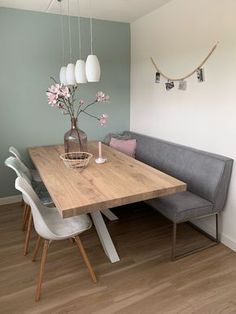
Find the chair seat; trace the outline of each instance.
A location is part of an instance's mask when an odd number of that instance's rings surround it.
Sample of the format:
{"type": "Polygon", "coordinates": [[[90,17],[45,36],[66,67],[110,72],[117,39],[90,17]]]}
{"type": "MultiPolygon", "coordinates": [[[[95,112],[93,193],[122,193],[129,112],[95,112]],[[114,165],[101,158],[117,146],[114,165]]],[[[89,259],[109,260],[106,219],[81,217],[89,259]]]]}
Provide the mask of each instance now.
{"type": "MultiPolygon", "coordinates": [[[[40,212],[43,217],[43,219],[48,228],[51,232],[53,233],[49,235],[48,240],[58,240],[67,239],[77,235],[91,228],[92,223],[88,215],[84,214],[77,216],[63,219],[60,215],[58,209],[55,207],[47,208],[43,207],[45,208],[40,208],[40,212]]],[[[42,228],[37,228],[37,222],[35,222],[35,227],[38,234],[44,238],[45,238],[45,234],[41,233],[42,228]]]]}
{"type": "Polygon", "coordinates": [[[162,214],[172,221],[177,223],[187,221],[191,219],[206,215],[213,213],[213,204],[210,202],[188,191],[178,193],[146,201],[147,205],[148,204],[157,210],[162,214]]]}

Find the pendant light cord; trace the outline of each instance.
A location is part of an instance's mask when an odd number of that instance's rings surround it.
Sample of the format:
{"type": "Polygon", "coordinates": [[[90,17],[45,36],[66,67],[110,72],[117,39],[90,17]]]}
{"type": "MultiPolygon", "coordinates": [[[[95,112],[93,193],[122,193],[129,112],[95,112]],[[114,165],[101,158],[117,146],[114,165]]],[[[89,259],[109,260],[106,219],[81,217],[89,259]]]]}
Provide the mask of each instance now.
{"type": "Polygon", "coordinates": [[[71,28],[70,17],[70,13],[69,15],[70,11],[70,3],[69,5],[70,0],[68,0],[68,21],[69,37],[69,49],[70,63],[72,60],[72,48],[71,33],[71,28]]]}
{"type": "Polygon", "coordinates": [[[62,51],[62,62],[64,66],[65,63],[65,49],[64,34],[63,20],[62,9],[62,1],[60,1],[60,19],[61,35],[62,51]]]}
{"type": "Polygon", "coordinates": [[[93,55],[93,31],[92,16],[92,0],[90,0],[89,4],[90,2],[90,40],[91,42],[90,41],[91,47],[91,55],[93,55]]]}
{"type": "Polygon", "coordinates": [[[82,50],[81,37],[81,26],[80,15],[80,11],[79,0],[77,0],[77,6],[78,22],[78,31],[79,47],[79,58],[81,59],[82,54],[82,50]]]}

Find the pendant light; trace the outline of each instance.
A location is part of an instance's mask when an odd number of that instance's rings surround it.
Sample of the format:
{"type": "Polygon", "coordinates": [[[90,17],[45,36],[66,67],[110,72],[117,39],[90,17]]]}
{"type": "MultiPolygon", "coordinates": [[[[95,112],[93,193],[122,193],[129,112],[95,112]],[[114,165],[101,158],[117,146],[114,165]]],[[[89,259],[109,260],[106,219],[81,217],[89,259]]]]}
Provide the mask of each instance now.
{"type": "MultiPolygon", "coordinates": [[[[60,1],[60,15],[61,33],[62,51],[62,59],[64,65],[65,63],[65,56],[64,39],[64,29],[63,24],[62,7],[62,0],[58,0],[59,3],[60,1]]],[[[66,66],[62,66],[60,70],[59,76],[60,82],[61,84],[66,85],[67,85],[66,76],[66,66]]]]}
{"type": "Polygon", "coordinates": [[[78,26],[78,33],[79,51],[79,58],[76,63],[75,68],[75,79],[77,83],[87,83],[87,81],[85,69],[85,61],[81,59],[82,52],[81,37],[81,30],[80,15],[79,4],[79,0],[77,0],[78,26]]]}
{"type": "MultiPolygon", "coordinates": [[[[66,68],[66,80],[68,85],[74,85],[76,84],[75,75],[75,65],[72,63],[70,63],[69,63],[66,68]]],[[[71,62],[72,58],[72,50],[71,33],[71,27],[69,11],[70,11],[69,2],[71,0],[68,0],[68,22],[69,36],[69,40],[70,58],[70,62],[71,62]]]]}
{"type": "Polygon", "coordinates": [[[85,70],[86,68],[86,74],[88,82],[98,82],[100,79],[101,71],[99,61],[96,55],[93,54],[93,32],[92,17],[91,10],[92,12],[91,5],[91,0],[90,1],[90,38],[91,54],[87,56],[86,65],[85,70]]]}

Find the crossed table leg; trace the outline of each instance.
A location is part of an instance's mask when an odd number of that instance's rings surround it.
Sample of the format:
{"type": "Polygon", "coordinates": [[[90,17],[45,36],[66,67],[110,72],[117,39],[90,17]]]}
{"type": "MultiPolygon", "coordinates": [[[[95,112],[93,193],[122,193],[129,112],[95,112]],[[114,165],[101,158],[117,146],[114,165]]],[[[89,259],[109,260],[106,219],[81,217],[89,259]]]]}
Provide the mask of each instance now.
{"type": "Polygon", "coordinates": [[[120,219],[109,209],[104,209],[106,210],[101,210],[102,214],[107,217],[110,221],[114,221],[120,219]]]}
{"type": "MultiPolygon", "coordinates": [[[[114,263],[120,260],[120,259],[114,245],[105,223],[102,216],[101,212],[98,209],[97,211],[90,213],[95,227],[102,245],[105,252],[108,257],[112,263],[114,263]]],[[[109,210],[102,210],[102,213],[111,220],[115,220],[119,218],[115,215],[109,210]]]]}

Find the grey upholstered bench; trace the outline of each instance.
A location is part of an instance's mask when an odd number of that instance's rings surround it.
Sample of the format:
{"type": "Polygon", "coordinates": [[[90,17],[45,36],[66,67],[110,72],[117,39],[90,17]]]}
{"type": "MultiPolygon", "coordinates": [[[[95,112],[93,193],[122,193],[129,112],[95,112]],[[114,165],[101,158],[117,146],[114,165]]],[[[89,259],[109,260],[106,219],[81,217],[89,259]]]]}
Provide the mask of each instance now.
{"type": "Polygon", "coordinates": [[[187,183],[187,191],[168,196],[156,198],[146,202],[173,222],[173,233],[172,256],[173,260],[180,256],[176,256],[176,240],[177,224],[189,221],[192,219],[211,215],[215,215],[216,223],[216,236],[212,237],[207,234],[215,243],[219,243],[218,232],[218,213],[223,210],[226,200],[232,170],[233,160],[229,158],[173,143],[163,140],[132,132],[127,131],[122,134],[125,138],[134,138],[137,140],[136,157],[139,160],[187,183]]]}

